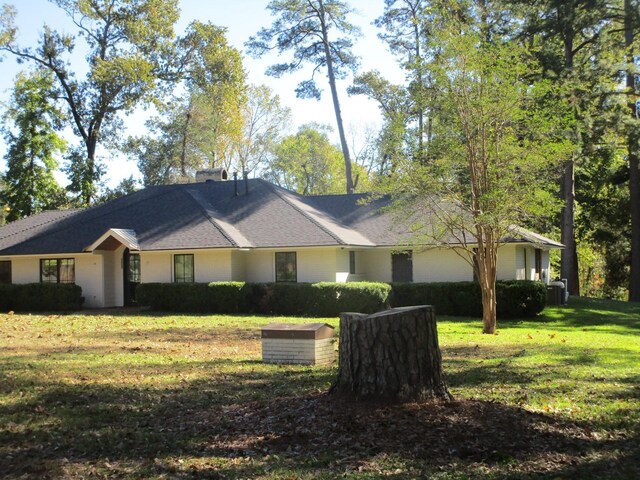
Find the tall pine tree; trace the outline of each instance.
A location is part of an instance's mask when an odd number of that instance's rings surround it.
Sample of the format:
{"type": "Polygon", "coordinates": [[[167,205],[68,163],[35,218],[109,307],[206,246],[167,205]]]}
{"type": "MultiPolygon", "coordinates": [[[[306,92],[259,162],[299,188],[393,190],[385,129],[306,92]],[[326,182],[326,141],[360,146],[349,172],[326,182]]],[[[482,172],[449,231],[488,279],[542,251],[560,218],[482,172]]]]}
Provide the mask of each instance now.
{"type": "Polygon", "coordinates": [[[58,166],[55,156],[61,154],[65,148],[65,142],[57,133],[61,126],[63,119],[62,113],[52,102],[54,88],[52,75],[44,70],[37,70],[28,74],[20,73],[16,79],[10,105],[5,114],[4,134],[8,149],[5,158],[9,169],[4,176],[5,188],[0,194],[0,204],[6,203],[9,209],[6,220],[11,221],[37,213],[43,210],[57,207],[65,201],[64,193],[57,183],[53,175],[58,166]]]}

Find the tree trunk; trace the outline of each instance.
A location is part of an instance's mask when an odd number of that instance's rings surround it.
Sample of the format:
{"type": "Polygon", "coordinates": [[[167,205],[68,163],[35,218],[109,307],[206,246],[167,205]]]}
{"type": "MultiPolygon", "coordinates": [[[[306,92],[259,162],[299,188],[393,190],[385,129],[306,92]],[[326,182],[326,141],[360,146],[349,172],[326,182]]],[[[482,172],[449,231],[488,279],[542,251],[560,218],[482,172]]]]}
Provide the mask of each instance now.
{"type": "Polygon", "coordinates": [[[564,204],[562,211],[561,238],[565,248],[561,253],[561,277],[568,279],[568,292],[572,295],[579,295],[579,285],[577,259],[577,251],[575,239],[574,216],[575,218],[575,191],[574,170],[575,164],[573,158],[566,163],[562,179],[562,193],[564,204]]]}
{"type": "MultiPolygon", "coordinates": [[[[638,152],[638,135],[633,124],[627,136],[627,143],[630,177],[629,181],[631,218],[631,261],[629,291],[629,301],[640,302],[640,176],[638,152]]],[[[637,97],[635,93],[635,84],[636,76],[634,72],[634,65],[635,61],[633,49],[634,35],[634,7],[631,0],[625,0],[624,4],[625,12],[625,46],[627,50],[627,64],[626,85],[629,95],[628,105],[633,123],[637,122],[637,97]]]]}
{"type": "Polygon", "coordinates": [[[338,96],[335,76],[333,68],[333,63],[329,43],[325,19],[324,1],[320,0],[319,4],[321,17],[321,24],[324,48],[327,65],[328,76],[334,109],[345,164],[346,186],[346,193],[350,194],[354,192],[350,154],[343,125],[343,123],[338,96]]]}
{"type": "Polygon", "coordinates": [[[341,313],[340,319],[339,362],[338,377],[330,392],[344,395],[361,400],[410,401],[421,401],[431,399],[451,400],[452,398],[445,383],[437,334],[435,315],[432,306],[417,306],[396,308],[370,315],[354,313],[341,313]]]}

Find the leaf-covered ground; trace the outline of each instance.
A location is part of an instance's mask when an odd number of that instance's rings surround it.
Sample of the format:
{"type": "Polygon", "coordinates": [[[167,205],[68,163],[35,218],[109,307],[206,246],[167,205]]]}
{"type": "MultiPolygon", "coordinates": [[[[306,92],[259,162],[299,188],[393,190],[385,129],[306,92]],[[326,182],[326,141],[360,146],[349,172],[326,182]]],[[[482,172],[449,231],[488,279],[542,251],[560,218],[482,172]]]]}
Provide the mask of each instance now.
{"type": "MultiPolygon", "coordinates": [[[[585,478],[640,479],[640,305],[575,299],[571,306],[551,309],[534,321],[502,322],[497,336],[480,335],[479,320],[439,318],[439,333],[446,374],[455,402],[396,405],[348,402],[325,394],[336,372],[333,367],[274,366],[261,364],[259,329],[274,318],[209,316],[158,316],[136,311],[91,312],[80,315],[0,315],[0,478],[44,479],[49,478],[266,478],[585,478]]],[[[277,319],[301,322],[305,319],[277,319]]]]}

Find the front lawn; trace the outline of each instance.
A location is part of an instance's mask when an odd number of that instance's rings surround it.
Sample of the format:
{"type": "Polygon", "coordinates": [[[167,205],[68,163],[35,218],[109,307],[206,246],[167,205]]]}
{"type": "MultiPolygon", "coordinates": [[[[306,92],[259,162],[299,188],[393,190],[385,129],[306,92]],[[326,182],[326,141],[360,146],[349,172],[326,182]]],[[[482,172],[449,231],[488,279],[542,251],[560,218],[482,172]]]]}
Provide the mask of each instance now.
{"type": "MultiPolygon", "coordinates": [[[[0,478],[374,478],[640,478],[640,305],[573,298],[569,307],[550,308],[537,320],[501,322],[498,336],[481,335],[480,320],[438,318],[445,373],[455,401],[449,404],[410,404],[399,406],[343,403],[325,394],[337,370],[333,368],[262,365],[259,327],[275,320],[304,322],[309,320],[257,317],[156,315],[117,311],[77,315],[0,315],[0,478]]],[[[325,319],[336,326],[337,319],[325,319]]]]}

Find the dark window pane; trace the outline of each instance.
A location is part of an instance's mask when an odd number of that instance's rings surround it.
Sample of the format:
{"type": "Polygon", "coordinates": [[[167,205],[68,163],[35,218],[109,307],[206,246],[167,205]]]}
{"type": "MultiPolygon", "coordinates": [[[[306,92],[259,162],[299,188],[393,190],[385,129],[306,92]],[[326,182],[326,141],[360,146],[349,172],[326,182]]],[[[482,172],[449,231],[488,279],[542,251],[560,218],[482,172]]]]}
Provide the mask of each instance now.
{"type": "Polygon", "coordinates": [[[12,282],[11,261],[0,261],[0,284],[4,283],[9,284],[12,282]]]}
{"type": "Polygon", "coordinates": [[[140,254],[130,254],[129,259],[129,281],[133,283],[140,283],[141,279],[140,261],[140,254]]]}
{"type": "Polygon", "coordinates": [[[356,252],[350,250],[349,255],[349,273],[352,274],[356,274],[356,252]]]}
{"type": "Polygon", "coordinates": [[[276,252],[276,282],[297,282],[297,271],[296,252],[276,252]]]}
{"type": "Polygon", "coordinates": [[[181,254],[179,255],[174,255],[174,281],[177,283],[194,283],[194,258],[193,254],[181,254]]]}
{"type": "Polygon", "coordinates": [[[57,259],[43,259],[40,261],[41,269],[41,283],[58,283],[58,263],[57,259]]]}
{"type": "Polygon", "coordinates": [[[74,259],[59,259],[59,283],[75,283],[75,263],[74,259]]]}
{"type": "Polygon", "coordinates": [[[392,254],[392,282],[413,282],[413,275],[412,256],[411,252],[404,252],[402,253],[396,253],[392,254]]]}

